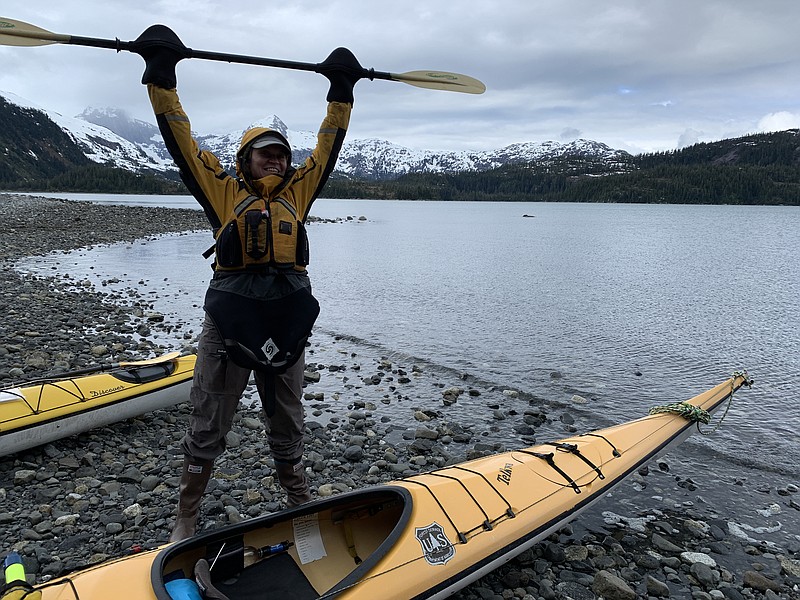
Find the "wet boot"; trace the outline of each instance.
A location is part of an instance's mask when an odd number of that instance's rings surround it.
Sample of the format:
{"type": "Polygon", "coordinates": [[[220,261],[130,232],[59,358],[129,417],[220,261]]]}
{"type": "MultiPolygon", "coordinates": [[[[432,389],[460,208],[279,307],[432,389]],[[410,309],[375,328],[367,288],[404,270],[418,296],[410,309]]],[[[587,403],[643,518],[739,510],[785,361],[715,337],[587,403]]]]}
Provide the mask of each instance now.
{"type": "Polygon", "coordinates": [[[280,485],[287,491],[287,507],[293,507],[311,501],[312,498],[305,475],[302,459],[301,457],[295,461],[290,462],[286,462],[275,460],[275,467],[280,485]]]}
{"type": "Polygon", "coordinates": [[[213,461],[190,459],[187,455],[184,459],[183,469],[180,483],[178,508],[176,520],[169,541],[174,542],[188,538],[194,535],[196,527],[197,516],[200,504],[211,475],[213,465],[213,461]]]}

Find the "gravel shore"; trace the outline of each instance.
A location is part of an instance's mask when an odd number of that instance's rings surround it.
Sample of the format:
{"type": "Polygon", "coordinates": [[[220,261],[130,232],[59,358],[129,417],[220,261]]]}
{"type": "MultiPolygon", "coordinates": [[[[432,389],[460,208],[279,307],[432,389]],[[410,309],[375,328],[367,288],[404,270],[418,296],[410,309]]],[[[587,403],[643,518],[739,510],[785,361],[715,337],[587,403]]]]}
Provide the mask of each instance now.
{"type": "MultiPolygon", "coordinates": [[[[669,457],[645,468],[623,485],[630,494],[647,487],[647,508],[634,510],[612,498],[604,499],[592,524],[576,522],[457,594],[461,599],[577,599],[691,598],[697,600],[800,599],[800,542],[777,545],[759,541],[756,532],[742,537],[708,498],[674,501],[676,487],[690,495],[698,484],[670,472],[669,457]]],[[[167,541],[173,518],[181,459],[179,446],[189,409],[182,404],[0,459],[0,556],[13,549],[22,554],[31,581],[41,582],[76,569],[127,554],[137,547],[153,547],[167,541]]],[[[46,277],[19,274],[11,265],[22,257],[209,227],[201,211],[142,207],[121,207],[0,193],[0,260],[5,268],[0,271],[0,386],[104,362],[151,357],[166,351],[192,348],[193,337],[183,328],[160,317],[141,296],[99,292],[62,274],[46,277]]],[[[462,392],[486,399],[487,412],[500,410],[490,399],[503,393],[502,387],[483,385],[430,369],[422,361],[382,355],[349,339],[315,334],[307,358],[307,469],[315,492],[321,497],[391,480],[503,449],[481,441],[481,434],[455,401],[462,392]],[[407,406],[408,421],[391,423],[381,410],[388,404],[407,406]]],[[[203,502],[201,526],[208,529],[280,509],[283,497],[264,449],[265,439],[253,388],[249,388],[228,440],[229,451],[215,464],[216,475],[203,502]]],[[[543,406],[532,398],[529,414],[568,433],[568,412],[543,406]]],[[[800,491],[790,483],[781,492],[789,506],[800,511],[800,491]]]]}

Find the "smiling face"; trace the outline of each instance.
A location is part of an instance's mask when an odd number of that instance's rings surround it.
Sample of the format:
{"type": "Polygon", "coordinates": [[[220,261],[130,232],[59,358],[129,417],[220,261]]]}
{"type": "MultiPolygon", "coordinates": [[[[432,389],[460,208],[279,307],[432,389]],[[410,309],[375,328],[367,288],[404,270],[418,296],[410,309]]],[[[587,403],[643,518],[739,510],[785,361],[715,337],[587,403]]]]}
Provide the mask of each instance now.
{"type": "Polygon", "coordinates": [[[271,175],[284,176],[288,167],[288,156],[284,147],[274,144],[265,147],[257,148],[253,148],[250,160],[250,171],[254,179],[259,179],[271,175]]]}

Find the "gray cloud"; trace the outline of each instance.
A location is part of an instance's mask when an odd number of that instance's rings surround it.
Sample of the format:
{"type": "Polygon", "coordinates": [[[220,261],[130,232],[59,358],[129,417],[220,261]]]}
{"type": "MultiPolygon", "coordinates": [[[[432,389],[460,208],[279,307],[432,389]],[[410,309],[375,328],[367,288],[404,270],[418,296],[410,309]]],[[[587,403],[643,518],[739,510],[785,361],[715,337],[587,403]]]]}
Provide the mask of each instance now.
{"type": "MultiPolygon", "coordinates": [[[[351,137],[380,137],[418,149],[488,149],[519,142],[561,139],[576,134],[634,152],[672,149],[690,139],[708,141],[798,122],[800,90],[800,38],[792,28],[800,16],[800,5],[793,0],[773,0],[759,4],[745,0],[622,0],[609,4],[586,0],[566,0],[435,3],[412,0],[402,3],[331,0],[325,3],[305,1],[267,5],[249,0],[233,3],[211,1],[62,1],[45,10],[21,0],[5,0],[2,15],[58,32],[91,37],[131,39],[156,21],[172,27],[191,48],[319,63],[336,46],[350,47],[364,66],[392,72],[432,69],[464,73],[485,81],[488,91],[480,96],[431,91],[384,81],[359,81],[350,133],[351,137]]],[[[265,115],[277,114],[293,129],[315,129],[323,114],[327,81],[318,74],[190,60],[178,65],[179,92],[196,130],[214,133],[240,129],[265,115]]],[[[0,47],[0,88],[71,117],[89,106],[120,106],[136,117],[152,121],[144,87],[139,84],[143,63],[137,55],[71,46],[48,46],[33,48],[0,47]]]]}
{"type": "Polygon", "coordinates": [[[582,133],[580,130],[573,128],[566,128],[559,134],[559,139],[562,141],[572,141],[578,139],[582,137],[582,133]]]}

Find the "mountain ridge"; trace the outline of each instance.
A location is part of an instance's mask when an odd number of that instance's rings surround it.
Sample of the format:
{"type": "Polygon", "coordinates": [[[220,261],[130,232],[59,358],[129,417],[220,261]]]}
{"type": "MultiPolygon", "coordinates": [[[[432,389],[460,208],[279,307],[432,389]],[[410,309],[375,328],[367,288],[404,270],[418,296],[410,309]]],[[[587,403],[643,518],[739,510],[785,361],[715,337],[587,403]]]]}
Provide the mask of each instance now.
{"type": "MultiPolygon", "coordinates": [[[[630,156],[627,152],[613,149],[600,142],[581,139],[566,143],[552,141],[519,143],[489,151],[437,151],[412,149],[378,138],[345,140],[334,173],[341,176],[374,180],[389,180],[411,173],[440,173],[482,171],[510,164],[549,160],[566,156],[584,156],[619,161],[630,156]]],[[[106,129],[114,135],[106,142],[93,138],[98,145],[118,144],[118,137],[139,147],[147,157],[146,168],[160,171],[175,170],[155,125],[131,117],[122,110],[114,108],[88,108],[74,118],[106,129]]],[[[248,128],[258,126],[276,129],[288,138],[292,147],[294,164],[302,163],[316,144],[316,136],[314,132],[290,129],[277,115],[268,115],[250,124],[248,128]]],[[[244,129],[222,134],[194,133],[200,147],[212,151],[229,172],[235,172],[235,157],[244,129]]],[[[136,171],[135,161],[143,156],[133,150],[130,157],[112,156],[107,153],[94,151],[95,161],[111,161],[115,166],[136,171]]],[[[73,120],[65,119],[56,113],[56,121],[61,127],[71,131],[80,130],[73,120]]],[[[86,136],[77,136],[83,143],[87,144],[86,136]]]]}
{"type": "MultiPolygon", "coordinates": [[[[342,148],[336,168],[323,191],[327,197],[354,198],[526,201],[800,205],[800,131],[788,130],[698,144],[678,150],[634,156],[591,140],[524,142],[481,153],[414,150],[377,138],[349,140],[342,148]]],[[[76,119],[45,110],[12,94],[0,92],[0,189],[35,191],[68,191],[122,193],[187,193],[154,125],[132,119],[119,109],[87,109],[76,119]]],[[[200,145],[214,152],[231,173],[243,130],[220,135],[194,134],[200,145]]],[[[251,123],[284,131],[293,147],[294,164],[304,161],[317,137],[312,132],[292,130],[274,114],[251,123]]]]}

